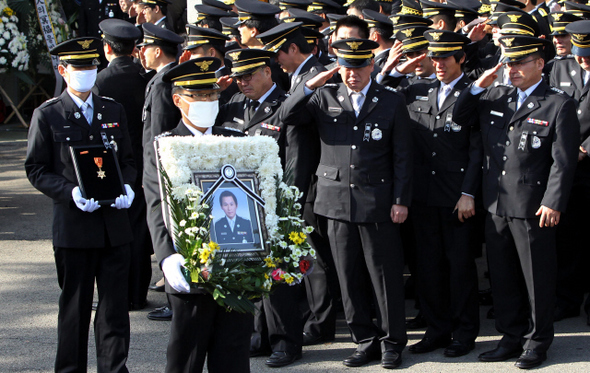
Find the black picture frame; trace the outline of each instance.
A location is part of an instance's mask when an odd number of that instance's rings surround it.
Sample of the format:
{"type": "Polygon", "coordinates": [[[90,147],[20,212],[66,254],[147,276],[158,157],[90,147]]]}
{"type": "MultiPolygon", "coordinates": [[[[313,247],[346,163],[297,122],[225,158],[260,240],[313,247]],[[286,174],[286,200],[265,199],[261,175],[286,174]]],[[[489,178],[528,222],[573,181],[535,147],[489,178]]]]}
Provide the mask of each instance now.
{"type": "Polygon", "coordinates": [[[82,197],[89,199],[93,198],[101,205],[110,205],[122,194],[126,194],[120,168],[115,150],[111,148],[106,148],[103,144],[93,145],[70,146],[70,151],[82,197]],[[101,161],[95,161],[95,159],[101,159],[101,161]]]}
{"type": "MultiPolygon", "coordinates": [[[[268,234],[264,219],[265,215],[263,206],[243,190],[242,186],[234,181],[226,180],[220,182],[220,172],[193,172],[193,181],[206,195],[209,191],[210,197],[207,203],[211,204],[213,217],[210,229],[210,239],[219,244],[221,250],[227,251],[232,255],[242,259],[259,261],[270,253],[270,249],[267,244],[268,234]],[[221,211],[220,198],[221,194],[227,191],[233,193],[237,200],[236,219],[233,232],[229,231],[228,222],[219,224],[227,217],[221,211]],[[243,224],[245,220],[249,222],[249,226],[243,224]],[[216,190],[210,190],[213,186],[216,190]]],[[[255,171],[240,171],[235,174],[241,183],[259,196],[259,181],[255,171]]]]}

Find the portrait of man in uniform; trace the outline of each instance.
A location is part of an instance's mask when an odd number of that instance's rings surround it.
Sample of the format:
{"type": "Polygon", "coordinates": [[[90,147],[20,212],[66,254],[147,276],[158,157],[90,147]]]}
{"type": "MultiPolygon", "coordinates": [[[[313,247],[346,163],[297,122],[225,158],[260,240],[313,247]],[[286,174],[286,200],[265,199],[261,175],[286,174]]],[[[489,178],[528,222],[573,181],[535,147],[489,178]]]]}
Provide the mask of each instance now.
{"type": "MultiPolygon", "coordinates": [[[[250,220],[242,217],[238,215],[239,204],[236,194],[240,195],[243,199],[247,201],[245,194],[236,188],[235,190],[221,189],[216,194],[220,195],[214,199],[219,202],[219,207],[225,215],[214,222],[214,240],[220,244],[243,243],[254,243],[252,227],[250,220]]],[[[243,211],[248,211],[247,202],[246,204],[243,211]]],[[[214,215],[220,216],[214,212],[214,215]]]]}

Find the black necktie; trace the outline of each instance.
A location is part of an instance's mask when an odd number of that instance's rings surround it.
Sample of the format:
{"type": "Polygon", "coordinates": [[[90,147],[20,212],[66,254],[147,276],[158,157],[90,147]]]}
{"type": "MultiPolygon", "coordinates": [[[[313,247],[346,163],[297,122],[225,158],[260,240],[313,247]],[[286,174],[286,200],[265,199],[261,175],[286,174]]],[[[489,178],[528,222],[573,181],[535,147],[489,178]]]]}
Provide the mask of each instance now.
{"type": "Polygon", "coordinates": [[[248,121],[250,121],[253,117],[255,113],[257,106],[258,108],[259,102],[256,100],[250,100],[250,103],[248,109],[248,121]]]}

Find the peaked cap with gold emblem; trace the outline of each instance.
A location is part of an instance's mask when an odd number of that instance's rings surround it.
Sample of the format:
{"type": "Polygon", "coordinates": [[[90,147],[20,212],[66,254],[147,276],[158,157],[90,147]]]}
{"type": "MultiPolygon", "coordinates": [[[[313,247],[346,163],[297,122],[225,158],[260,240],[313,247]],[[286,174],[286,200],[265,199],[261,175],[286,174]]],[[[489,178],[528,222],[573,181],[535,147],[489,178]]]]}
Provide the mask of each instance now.
{"type": "Polygon", "coordinates": [[[275,14],[281,13],[281,9],[277,6],[264,2],[256,0],[236,0],[235,5],[238,10],[239,22],[242,23],[248,20],[258,20],[275,19],[275,14]]]}
{"type": "Polygon", "coordinates": [[[503,13],[515,11],[522,11],[525,5],[518,1],[514,0],[507,3],[505,2],[509,0],[505,0],[501,1],[491,1],[490,3],[491,9],[491,13],[488,19],[487,24],[494,25],[497,23],[497,20],[503,13]]]}
{"type": "Polygon", "coordinates": [[[395,36],[397,40],[402,42],[402,52],[407,53],[419,51],[427,49],[429,44],[428,40],[424,37],[424,33],[430,29],[424,26],[420,26],[418,27],[410,27],[404,28],[398,31],[395,36]]]}
{"type": "Polygon", "coordinates": [[[572,53],[577,56],[586,57],[590,56],[590,20],[579,20],[569,24],[565,27],[565,31],[571,35],[572,53]]]}
{"type": "Polygon", "coordinates": [[[142,43],[138,44],[137,47],[149,46],[153,45],[158,46],[174,48],[177,48],[177,45],[183,43],[184,39],[172,31],[166,29],[151,23],[142,23],[143,35],[143,39],[142,43]]]}
{"type": "Polygon", "coordinates": [[[187,37],[187,45],[182,49],[187,50],[193,49],[206,44],[210,44],[216,49],[223,53],[225,52],[225,44],[230,38],[219,31],[215,29],[211,28],[203,28],[192,25],[186,25],[187,37]]]}
{"type": "Polygon", "coordinates": [[[552,42],[548,40],[535,37],[519,35],[512,35],[508,36],[503,36],[498,39],[503,49],[504,58],[501,62],[503,63],[516,62],[523,60],[534,53],[540,53],[542,57],[546,60],[553,47],[552,42]]]}
{"type": "Polygon", "coordinates": [[[565,4],[565,10],[575,15],[584,19],[590,19],[590,6],[585,4],[582,4],[570,1],[566,1],[565,4]]]}
{"type": "Polygon", "coordinates": [[[470,43],[471,41],[468,37],[454,32],[443,30],[430,30],[424,32],[425,39],[429,42],[428,51],[428,57],[441,57],[443,58],[451,56],[463,50],[464,46],[470,43]]]}
{"type": "Polygon", "coordinates": [[[317,14],[322,14],[335,13],[339,11],[342,7],[338,2],[330,0],[314,0],[308,7],[306,11],[317,14]]]}
{"type": "Polygon", "coordinates": [[[577,21],[582,20],[582,18],[577,16],[570,12],[550,12],[548,19],[550,24],[551,36],[567,35],[567,32],[565,30],[566,26],[571,23],[577,21]]]}
{"type": "Polygon", "coordinates": [[[286,10],[294,8],[303,10],[307,10],[308,6],[312,4],[312,0],[279,0],[278,5],[281,10],[286,10]]]}
{"type": "Polygon", "coordinates": [[[202,57],[200,58],[192,59],[176,66],[164,74],[162,78],[164,82],[168,82],[172,83],[173,87],[180,87],[189,90],[204,90],[219,89],[215,73],[221,66],[221,61],[214,57],[202,57]]]}
{"type": "Polygon", "coordinates": [[[424,18],[429,18],[438,15],[446,15],[451,17],[455,17],[455,13],[456,9],[454,6],[442,3],[431,1],[426,0],[422,0],[421,3],[424,18]]]}
{"type": "Polygon", "coordinates": [[[171,1],[167,0],[140,0],[137,4],[150,5],[167,6],[171,4],[171,1]]]}
{"type": "Polygon", "coordinates": [[[271,52],[278,53],[283,47],[287,47],[292,43],[296,43],[299,41],[304,41],[304,37],[301,32],[300,27],[301,29],[302,22],[289,22],[285,23],[282,23],[263,33],[257,35],[257,39],[264,45],[263,49],[271,52]]]}
{"type": "Polygon", "coordinates": [[[100,64],[99,58],[100,56],[99,52],[103,49],[102,43],[100,39],[95,37],[82,37],[80,38],[70,39],[59,44],[50,50],[50,54],[57,56],[59,60],[77,67],[96,66],[100,64]]]}
{"type": "Polygon", "coordinates": [[[275,54],[276,53],[260,49],[241,49],[235,50],[226,53],[225,57],[231,61],[232,65],[231,71],[232,71],[231,77],[236,77],[252,73],[264,66],[270,66],[271,58],[275,58],[275,54]]]}
{"type": "Polygon", "coordinates": [[[412,27],[421,27],[419,26],[427,27],[433,24],[432,20],[420,16],[410,15],[402,15],[398,14],[389,17],[393,24],[394,34],[398,31],[403,28],[412,27]]]}
{"type": "Polygon", "coordinates": [[[505,13],[498,17],[497,24],[501,29],[501,35],[515,35],[538,36],[540,35],[540,30],[537,22],[530,14],[520,11],[511,11],[505,13]]]}
{"type": "Polygon", "coordinates": [[[423,11],[419,1],[417,0],[402,0],[402,6],[401,11],[397,14],[402,15],[412,15],[422,17],[423,15],[423,11]]]}
{"type": "Polygon", "coordinates": [[[379,47],[379,44],[373,41],[366,39],[360,39],[352,38],[350,39],[345,39],[334,42],[332,46],[338,58],[337,60],[339,65],[350,68],[361,68],[369,65],[374,56],[373,50],[379,47]]]}

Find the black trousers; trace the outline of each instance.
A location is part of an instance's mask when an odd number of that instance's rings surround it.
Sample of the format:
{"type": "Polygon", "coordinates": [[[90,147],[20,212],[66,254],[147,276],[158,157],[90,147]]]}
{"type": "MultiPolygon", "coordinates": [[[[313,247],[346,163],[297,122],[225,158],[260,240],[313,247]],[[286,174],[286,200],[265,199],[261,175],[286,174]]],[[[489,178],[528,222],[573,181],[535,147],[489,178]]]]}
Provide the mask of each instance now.
{"type": "Polygon", "coordinates": [[[497,216],[489,213],[486,222],[486,238],[488,262],[496,317],[496,328],[503,336],[499,345],[511,349],[521,346],[525,349],[530,349],[540,352],[546,352],[552,342],[554,336],[553,319],[556,295],[556,275],[557,271],[555,237],[557,228],[539,227],[539,218],[531,219],[521,219],[497,216]]]}
{"type": "Polygon", "coordinates": [[[328,340],[333,339],[335,335],[336,316],[335,301],[339,296],[340,291],[334,263],[327,233],[327,218],[313,213],[313,204],[307,202],[303,215],[306,225],[311,226],[315,229],[308,237],[310,244],[316,251],[316,259],[312,273],[306,276],[304,280],[309,311],[308,316],[304,325],[304,331],[316,336],[321,336],[328,340]]]}
{"type": "Polygon", "coordinates": [[[474,219],[468,219],[462,224],[453,213],[453,207],[435,207],[411,206],[411,212],[416,236],[417,284],[421,310],[428,323],[428,327],[424,336],[432,340],[450,338],[465,343],[474,342],[479,332],[479,310],[476,265],[470,243],[471,234],[474,229],[474,219]]]}
{"type": "Polygon", "coordinates": [[[170,336],[167,351],[166,373],[173,373],[179,372],[188,373],[197,373],[203,371],[205,359],[207,357],[207,367],[209,373],[222,373],[233,372],[237,373],[250,372],[249,357],[250,338],[252,331],[253,318],[251,314],[246,314],[235,312],[229,312],[217,304],[210,294],[169,294],[169,299],[173,312],[170,336]]]}
{"type": "Polygon", "coordinates": [[[130,245],[131,251],[131,257],[129,273],[129,301],[132,306],[137,307],[146,303],[148,290],[151,280],[152,271],[151,264],[151,256],[153,253],[153,248],[150,234],[148,228],[146,217],[146,205],[144,193],[140,183],[138,183],[136,188],[133,189],[136,193],[134,200],[128,211],[130,222],[133,230],[134,240],[130,245]]]}
{"type": "Polygon", "coordinates": [[[55,367],[55,372],[86,372],[89,327],[91,316],[95,280],[98,292],[98,305],[95,316],[94,327],[97,355],[97,369],[99,373],[108,372],[127,373],[126,363],[129,349],[130,331],[128,311],[128,289],[127,285],[130,256],[129,244],[120,246],[91,249],[78,249],[54,247],[54,252],[59,285],[62,290],[59,301],[58,326],[58,343],[55,367]]]}
{"type": "Polygon", "coordinates": [[[401,352],[407,343],[405,324],[405,311],[403,273],[404,262],[399,231],[399,226],[390,221],[378,223],[353,223],[344,221],[328,219],[328,233],[342,293],[342,300],[347,322],[354,342],[358,344],[357,349],[371,355],[390,350],[401,352]],[[379,313],[378,325],[374,324],[371,315],[372,294],[366,292],[368,283],[372,285],[379,313]]]}

